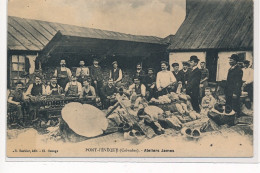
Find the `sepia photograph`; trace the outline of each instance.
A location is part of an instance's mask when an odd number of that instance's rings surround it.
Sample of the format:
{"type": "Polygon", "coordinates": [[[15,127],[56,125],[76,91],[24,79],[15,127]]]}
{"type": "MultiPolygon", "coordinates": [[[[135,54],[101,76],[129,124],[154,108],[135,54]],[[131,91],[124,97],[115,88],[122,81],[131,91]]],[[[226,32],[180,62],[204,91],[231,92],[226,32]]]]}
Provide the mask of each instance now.
{"type": "Polygon", "coordinates": [[[254,129],[256,125],[254,110],[254,0],[55,0],[8,0],[7,9],[7,76],[6,97],[6,158],[183,158],[251,158],[255,156],[254,129]]]}

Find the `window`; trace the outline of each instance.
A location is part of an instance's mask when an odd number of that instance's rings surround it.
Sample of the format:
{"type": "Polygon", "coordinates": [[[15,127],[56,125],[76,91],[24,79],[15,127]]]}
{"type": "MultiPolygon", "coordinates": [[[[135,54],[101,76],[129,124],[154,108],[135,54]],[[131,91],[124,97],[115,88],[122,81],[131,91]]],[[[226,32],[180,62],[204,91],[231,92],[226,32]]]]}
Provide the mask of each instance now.
{"type": "Polygon", "coordinates": [[[12,82],[11,86],[14,86],[16,82],[20,81],[24,83],[24,85],[26,81],[25,78],[20,77],[21,74],[25,72],[25,56],[19,55],[12,55],[11,62],[11,84],[12,82]]]}

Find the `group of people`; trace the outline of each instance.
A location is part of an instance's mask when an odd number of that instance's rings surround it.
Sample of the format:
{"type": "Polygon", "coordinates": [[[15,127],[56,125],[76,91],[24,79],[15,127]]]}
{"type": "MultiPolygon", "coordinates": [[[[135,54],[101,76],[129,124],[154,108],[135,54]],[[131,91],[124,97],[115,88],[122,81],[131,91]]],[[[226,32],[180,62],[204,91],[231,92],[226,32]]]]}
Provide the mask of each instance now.
{"type": "MultiPolygon", "coordinates": [[[[200,62],[200,69],[198,66],[199,60],[197,56],[191,56],[189,61],[185,62],[182,62],[183,68],[179,71],[179,63],[172,63],[173,71],[169,71],[169,64],[165,61],[161,61],[161,70],[156,75],[153,68],[148,68],[147,73],[142,69],[142,64],[137,64],[133,78],[133,82],[127,89],[123,88],[123,82],[122,84],[123,74],[122,70],[118,66],[118,62],[114,61],[112,64],[112,68],[110,71],[110,75],[106,85],[104,85],[104,76],[101,68],[98,59],[93,59],[93,65],[86,67],[84,61],[80,61],[79,66],[76,70],[76,73],[72,73],[70,69],[66,67],[66,60],[60,60],[60,67],[57,67],[48,85],[46,87],[42,82],[42,77],[36,75],[33,83],[29,85],[27,92],[23,93],[24,84],[21,82],[16,82],[16,89],[9,95],[8,102],[18,108],[19,119],[22,118],[22,104],[25,97],[44,95],[60,95],[71,96],[80,98],[93,100],[94,103],[100,97],[104,108],[107,108],[116,102],[115,97],[116,94],[129,98],[136,107],[142,98],[148,100],[173,92],[176,92],[178,89],[190,96],[192,105],[194,110],[199,113],[201,107],[211,107],[214,102],[214,98],[211,94],[211,90],[208,86],[209,72],[204,62],[200,62]]],[[[245,61],[244,76],[243,75],[243,71],[238,64],[239,59],[238,55],[234,54],[228,59],[231,66],[228,72],[225,91],[226,101],[226,105],[232,106],[235,111],[239,112],[239,100],[243,87],[248,93],[251,99],[253,96],[253,85],[252,84],[253,80],[248,80],[248,75],[252,75],[252,71],[249,70],[249,61],[245,61]]]]}

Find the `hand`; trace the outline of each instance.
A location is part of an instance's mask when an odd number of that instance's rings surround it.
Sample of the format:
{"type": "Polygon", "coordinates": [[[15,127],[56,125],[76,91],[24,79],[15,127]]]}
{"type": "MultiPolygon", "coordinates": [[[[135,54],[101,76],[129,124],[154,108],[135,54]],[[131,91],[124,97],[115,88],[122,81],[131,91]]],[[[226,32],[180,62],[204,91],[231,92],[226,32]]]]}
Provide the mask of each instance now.
{"type": "Polygon", "coordinates": [[[58,89],[57,88],[53,88],[52,91],[57,91],[58,89]]]}
{"type": "Polygon", "coordinates": [[[97,84],[97,81],[94,81],[94,84],[97,84]]]}
{"type": "Polygon", "coordinates": [[[162,91],[162,88],[158,88],[158,91],[162,91]]]}
{"type": "Polygon", "coordinates": [[[18,106],[21,105],[20,102],[15,102],[14,104],[18,106]]]}

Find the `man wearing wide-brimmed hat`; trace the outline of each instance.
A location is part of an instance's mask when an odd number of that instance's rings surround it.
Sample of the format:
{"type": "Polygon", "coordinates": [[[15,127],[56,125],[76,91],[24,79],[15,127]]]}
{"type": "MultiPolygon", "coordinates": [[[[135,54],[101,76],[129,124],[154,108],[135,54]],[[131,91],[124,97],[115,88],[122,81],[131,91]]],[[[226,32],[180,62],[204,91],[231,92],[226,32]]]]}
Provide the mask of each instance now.
{"type": "Polygon", "coordinates": [[[189,61],[191,69],[191,72],[187,81],[186,91],[187,93],[191,98],[191,103],[193,107],[193,108],[198,114],[200,111],[199,102],[200,90],[199,85],[200,87],[201,76],[201,72],[199,68],[197,66],[199,61],[200,61],[197,56],[193,55],[194,56],[191,56],[189,61]]]}
{"type": "Polygon", "coordinates": [[[225,91],[226,102],[226,106],[230,106],[233,109],[239,114],[240,112],[240,99],[242,83],[242,79],[243,73],[242,69],[238,66],[239,56],[236,54],[232,54],[230,58],[229,56],[229,63],[231,67],[230,68],[228,72],[227,77],[225,91]]]}

